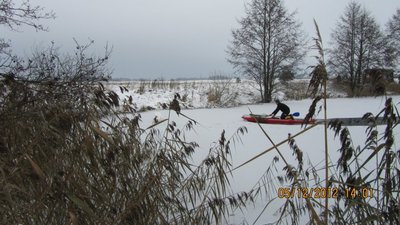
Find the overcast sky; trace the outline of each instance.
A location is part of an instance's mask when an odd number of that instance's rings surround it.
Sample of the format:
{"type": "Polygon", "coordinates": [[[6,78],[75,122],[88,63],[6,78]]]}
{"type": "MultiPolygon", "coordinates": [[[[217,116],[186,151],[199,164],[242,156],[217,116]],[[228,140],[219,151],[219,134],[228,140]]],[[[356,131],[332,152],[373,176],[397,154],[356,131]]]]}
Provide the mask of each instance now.
{"type": "MultiPolygon", "coordinates": [[[[21,55],[29,55],[32,50],[38,47],[48,47],[53,40],[63,51],[68,51],[74,44],[73,37],[82,44],[94,39],[95,44],[92,50],[94,54],[101,54],[106,44],[113,47],[110,64],[114,78],[151,79],[162,78],[166,79],[179,78],[206,78],[215,73],[229,75],[233,73],[233,69],[226,59],[227,55],[225,51],[231,39],[231,30],[238,27],[237,20],[244,16],[244,4],[250,0],[98,0],[31,0],[32,5],[40,5],[55,12],[56,20],[42,22],[49,27],[49,32],[37,32],[31,27],[20,27],[18,32],[12,32],[5,27],[0,27],[1,37],[11,40],[14,52],[21,55]]],[[[350,0],[285,0],[286,7],[291,11],[297,10],[297,19],[303,23],[303,28],[309,37],[315,36],[313,17],[317,20],[326,46],[330,33],[350,0]]],[[[400,5],[400,0],[359,0],[372,14],[382,28],[400,5]]]]}

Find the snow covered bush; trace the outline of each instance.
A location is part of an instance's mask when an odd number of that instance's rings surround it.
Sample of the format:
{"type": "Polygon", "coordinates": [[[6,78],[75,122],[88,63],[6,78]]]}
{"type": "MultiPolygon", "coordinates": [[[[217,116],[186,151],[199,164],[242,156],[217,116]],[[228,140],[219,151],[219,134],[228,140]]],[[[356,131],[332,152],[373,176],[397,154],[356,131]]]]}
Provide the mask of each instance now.
{"type": "Polygon", "coordinates": [[[239,93],[237,91],[233,86],[237,86],[239,84],[234,82],[232,79],[227,79],[225,80],[213,80],[208,89],[207,94],[207,98],[208,106],[211,107],[229,107],[237,105],[237,101],[239,93]]]}

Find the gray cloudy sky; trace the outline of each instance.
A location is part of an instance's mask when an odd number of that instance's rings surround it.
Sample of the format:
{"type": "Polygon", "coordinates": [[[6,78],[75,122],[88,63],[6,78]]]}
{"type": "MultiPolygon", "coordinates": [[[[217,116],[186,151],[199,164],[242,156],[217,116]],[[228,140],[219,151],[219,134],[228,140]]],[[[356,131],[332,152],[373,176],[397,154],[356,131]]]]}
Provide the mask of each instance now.
{"type": "MultiPolygon", "coordinates": [[[[114,72],[112,77],[137,79],[144,78],[151,79],[162,78],[166,79],[177,78],[206,78],[214,73],[232,74],[233,69],[227,61],[225,50],[231,39],[231,30],[238,27],[237,20],[244,15],[244,4],[250,0],[100,0],[31,0],[31,4],[40,5],[56,13],[57,19],[42,22],[50,28],[49,32],[37,32],[33,29],[28,27],[21,27],[18,32],[11,32],[5,27],[0,27],[3,38],[11,40],[14,52],[23,55],[29,55],[32,50],[38,47],[48,47],[53,40],[63,51],[68,51],[74,44],[73,38],[83,45],[90,39],[95,41],[95,45],[92,50],[94,54],[100,54],[104,52],[104,47],[107,43],[114,48],[109,66],[114,72]]],[[[303,27],[310,38],[315,35],[313,17],[317,20],[326,46],[332,29],[335,27],[336,22],[343,12],[350,0],[286,0],[285,5],[291,11],[298,10],[297,18],[303,23],[303,27]]],[[[400,6],[400,0],[359,0],[375,17],[382,27],[400,6]]]]}

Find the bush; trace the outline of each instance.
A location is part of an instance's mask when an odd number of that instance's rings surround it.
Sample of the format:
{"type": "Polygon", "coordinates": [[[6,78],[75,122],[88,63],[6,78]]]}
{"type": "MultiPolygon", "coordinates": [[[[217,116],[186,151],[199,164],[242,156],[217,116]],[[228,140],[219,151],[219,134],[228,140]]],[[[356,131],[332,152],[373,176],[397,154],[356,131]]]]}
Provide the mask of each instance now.
{"type": "Polygon", "coordinates": [[[387,93],[394,94],[400,94],[400,84],[393,83],[389,83],[386,87],[387,93]]]}
{"type": "Polygon", "coordinates": [[[308,97],[307,92],[308,81],[298,81],[294,82],[288,82],[282,85],[286,88],[284,89],[289,91],[285,91],[285,95],[287,99],[299,100],[304,99],[308,97]]]}
{"type": "Polygon", "coordinates": [[[282,71],[279,76],[279,79],[283,82],[287,82],[294,79],[295,77],[295,75],[292,70],[288,65],[287,67],[285,67],[282,71]]]}
{"type": "Polygon", "coordinates": [[[233,106],[237,104],[235,102],[238,96],[238,93],[234,91],[234,88],[232,88],[233,82],[232,84],[232,80],[214,80],[210,86],[207,92],[207,97],[208,105],[212,107],[220,107],[233,106]]]}
{"type": "MultiPolygon", "coordinates": [[[[131,108],[131,114],[116,114],[121,101],[113,91],[107,91],[99,81],[107,77],[105,65],[108,58],[108,54],[103,58],[87,58],[85,52],[88,46],[78,46],[75,56],[62,57],[52,48],[25,61],[17,61],[8,72],[3,74],[0,83],[0,157],[0,211],[2,224],[183,224],[207,224],[218,223],[233,208],[242,206],[250,198],[251,194],[228,196],[227,191],[229,184],[226,171],[230,170],[229,153],[231,138],[226,138],[224,132],[204,160],[195,167],[191,161],[191,156],[199,145],[185,138],[185,132],[190,132],[197,122],[190,118],[183,129],[178,129],[177,124],[169,119],[158,121],[146,129],[139,127],[140,116],[131,108]]],[[[175,97],[169,107],[180,114],[179,98],[175,97]]],[[[239,128],[233,139],[246,132],[246,128],[239,128]]]]}

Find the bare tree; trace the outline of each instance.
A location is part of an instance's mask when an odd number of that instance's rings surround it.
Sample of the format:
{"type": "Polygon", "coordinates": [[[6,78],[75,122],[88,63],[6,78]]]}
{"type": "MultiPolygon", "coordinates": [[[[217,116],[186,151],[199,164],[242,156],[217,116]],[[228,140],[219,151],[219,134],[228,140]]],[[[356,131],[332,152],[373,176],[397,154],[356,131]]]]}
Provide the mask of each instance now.
{"type": "Polygon", "coordinates": [[[333,46],[330,52],[330,59],[329,63],[330,67],[334,73],[346,79],[349,83],[352,94],[355,95],[361,90],[366,79],[365,74],[362,72],[366,69],[374,67],[382,67],[384,64],[384,55],[385,49],[384,38],[379,26],[370,12],[363,8],[358,2],[350,2],[345,10],[344,14],[340,19],[335,29],[332,34],[333,46]]]}
{"type": "Polygon", "coordinates": [[[15,1],[9,0],[0,0],[0,25],[4,25],[9,27],[10,29],[15,30],[17,26],[26,25],[33,27],[38,30],[46,30],[46,27],[39,23],[38,24],[39,20],[46,19],[54,18],[54,12],[46,12],[43,7],[33,5],[27,0],[22,1],[18,6],[15,1]]]}
{"type": "Polygon", "coordinates": [[[386,23],[386,28],[388,39],[388,44],[389,44],[387,52],[388,53],[387,57],[390,59],[386,60],[389,62],[391,66],[395,67],[400,61],[400,9],[397,9],[395,14],[389,20],[387,24],[386,23]]]}
{"type": "Polygon", "coordinates": [[[270,102],[272,99],[272,93],[275,85],[274,81],[281,73],[284,68],[294,68],[303,57],[305,52],[303,49],[305,42],[304,35],[300,28],[301,24],[295,19],[295,13],[289,13],[284,6],[282,0],[254,0],[247,4],[245,10],[246,16],[239,21],[240,28],[232,30],[233,39],[228,47],[229,61],[237,70],[237,71],[254,80],[258,83],[263,102],[270,102]]]}

